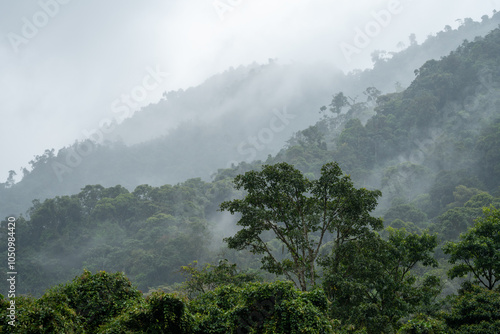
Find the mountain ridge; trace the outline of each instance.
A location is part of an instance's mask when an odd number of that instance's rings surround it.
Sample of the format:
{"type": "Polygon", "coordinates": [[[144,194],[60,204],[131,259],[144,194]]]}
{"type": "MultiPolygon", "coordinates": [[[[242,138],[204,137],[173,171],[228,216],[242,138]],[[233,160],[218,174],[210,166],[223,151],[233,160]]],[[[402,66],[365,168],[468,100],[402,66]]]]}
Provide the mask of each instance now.
{"type": "Polygon", "coordinates": [[[497,13],[490,18],[484,18],[482,23],[467,20],[456,30],[447,29],[428,39],[421,45],[413,45],[389,58],[376,57],[373,70],[358,71],[345,75],[332,67],[325,71],[323,66],[313,67],[294,65],[280,65],[273,59],[266,65],[253,64],[213,76],[197,87],[181,91],[165,93],[165,99],[138,112],[131,118],[118,125],[103,144],[87,141],[73,144],[58,151],[48,150],[30,162],[31,170],[23,169],[23,179],[15,184],[3,183],[0,188],[2,200],[0,211],[2,215],[24,212],[33,198],[42,199],[54,196],[74,193],[88,184],[102,184],[106,186],[121,184],[130,189],[145,183],[156,185],[179,182],[194,177],[201,177],[206,180],[220,168],[230,167],[232,163],[266,158],[268,154],[276,154],[293,134],[316,123],[319,106],[329,100],[332,93],[341,90],[355,99],[362,95],[363,91],[373,83],[386,94],[399,83],[399,87],[414,78],[412,65],[420,60],[414,55],[429,49],[436,53],[447,53],[449,46],[442,50],[441,46],[487,30],[500,22],[500,15],[497,13]],[[179,125],[160,137],[154,136],[154,124],[164,123],[159,115],[175,113],[176,108],[181,112],[186,109],[187,118],[179,125]],[[294,116],[282,131],[272,131],[270,123],[276,116],[275,111],[282,112],[286,108],[286,112],[294,116]],[[124,142],[111,140],[133,133],[138,134],[128,147],[124,142]],[[245,87],[250,93],[241,94],[236,83],[245,87]],[[289,85],[281,90],[273,88],[283,82],[289,85]],[[259,139],[259,133],[264,140],[251,142],[251,137],[259,139]],[[189,112],[196,107],[207,112],[189,112]],[[140,134],[149,134],[156,138],[141,137],[140,134]],[[272,82],[269,86],[260,85],[263,81],[272,82]],[[400,63],[405,63],[406,70],[401,70],[400,63]]]}

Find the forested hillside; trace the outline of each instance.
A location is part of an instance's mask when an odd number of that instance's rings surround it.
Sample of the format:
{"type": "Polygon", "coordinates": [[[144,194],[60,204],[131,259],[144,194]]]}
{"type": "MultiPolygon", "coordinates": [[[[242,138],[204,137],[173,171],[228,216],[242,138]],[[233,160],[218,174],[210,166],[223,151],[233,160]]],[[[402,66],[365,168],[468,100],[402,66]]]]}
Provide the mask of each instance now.
{"type": "MultiPolygon", "coordinates": [[[[12,179],[0,185],[0,216],[23,213],[30,207],[32,200],[77,193],[87,184],[100,184],[107,187],[119,184],[131,191],[140,184],[158,185],[179,183],[196,176],[206,181],[220,168],[226,168],[242,161],[251,162],[277,153],[294,133],[314,124],[318,119],[319,107],[330,102],[332,93],[341,92],[358,102],[364,102],[367,87],[374,87],[384,94],[400,91],[414,80],[414,70],[420,68],[427,60],[440,58],[458,47],[464,39],[472,40],[487,33],[500,24],[500,14],[496,13],[490,18],[485,15],[480,23],[466,18],[456,31],[448,27],[420,45],[412,38],[400,43],[401,51],[397,53],[378,52],[373,54],[374,68],[345,74],[330,65],[322,64],[315,65],[295,63],[285,64],[279,60],[270,60],[269,64],[241,66],[211,77],[199,86],[182,91],[165,92],[163,100],[144,108],[110,129],[96,125],[94,129],[87,129],[88,141],[82,140],[62,149],[49,149],[37,156],[21,172],[14,165],[12,170],[23,177],[15,185],[12,179]]],[[[134,110],[129,110],[125,116],[123,112],[111,115],[115,121],[120,121],[134,110]]],[[[362,119],[363,123],[373,113],[368,113],[362,119]]]]}
{"type": "MultiPolygon", "coordinates": [[[[500,250],[500,40],[500,28],[463,42],[441,59],[430,59],[416,69],[406,60],[428,49],[448,48],[461,31],[474,32],[500,18],[498,14],[478,24],[467,20],[458,31],[446,30],[420,46],[412,45],[390,59],[377,58],[373,70],[333,78],[339,85],[307,90],[302,98],[288,100],[288,111],[307,125],[287,138],[286,144],[276,154],[231,166],[209,158],[236,140],[218,127],[183,125],[162,138],[130,146],[116,143],[94,147],[94,151],[64,175],[60,183],[52,168],[54,161],[63,164],[65,151],[48,151],[32,163],[34,168],[17,184],[5,184],[1,194],[22,204],[30,193],[34,200],[27,214],[16,219],[18,292],[35,296],[17,298],[24,331],[41,326],[51,331],[114,333],[118,332],[233,333],[497,333],[500,329],[498,277],[500,250]],[[212,178],[191,178],[173,185],[159,182],[202,174],[213,169],[212,178]],[[45,200],[35,200],[40,195],[59,194],[45,200]],[[388,85],[401,84],[395,92],[378,82],[388,85]],[[413,79],[407,89],[401,76],[413,79]],[[39,190],[49,184],[55,184],[50,190],[39,190]],[[181,151],[188,158],[179,163],[181,151]],[[80,185],[77,176],[89,184],[80,185]],[[71,195],[64,194],[81,187],[71,195]]],[[[237,69],[209,80],[204,84],[221,89],[229,76],[246,78],[240,85],[228,85],[227,96],[205,92],[207,99],[229,98],[239,101],[237,88],[258,84],[257,76],[278,85],[288,67],[273,64],[237,69]]],[[[137,114],[135,120],[155,118],[164,104],[168,110],[183,110],[185,102],[202,103],[193,92],[167,93],[166,100],[137,114]]],[[[254,108],[261,110],[285,101],[284,97],[254,108]]],[[[125,132],[134,130],[133,118],[120,126],[125,132]]],[[[1,238],[7,238],[7,221],[2,222],[1,238]]],[[[318,81],[330,86],[328,74],[318,81]]],[[[234,155],[222,153],[223,159],[235,160],[234,155]]],[[[244,104],[233,107],[254,110],[244,104]]]]}

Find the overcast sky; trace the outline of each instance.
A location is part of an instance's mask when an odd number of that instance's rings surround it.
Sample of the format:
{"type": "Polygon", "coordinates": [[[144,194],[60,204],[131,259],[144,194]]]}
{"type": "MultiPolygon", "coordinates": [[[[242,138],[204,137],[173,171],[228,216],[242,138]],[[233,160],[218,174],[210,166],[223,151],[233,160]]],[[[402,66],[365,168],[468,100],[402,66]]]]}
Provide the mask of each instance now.
{"type": "Polygon", "coordinates": [[[135,109],[160,99],[163,92],[196,85],[211,75],[231,67],[254,62],[267,63],[269,58],[278,58],[279,63],[323,61],[345,70],[370,66],[370,53],[377,48],[395,52],[399,41],[407,43],[409,34],[415,33],[419,42],[443,29],[445,25],[458,26],[457,19],[470,17],[477,21],[484,14],[491,16],[494,9],[499,9],[500,1],[479,0],[386,0],[382,1],[366,0],[163,0],[2,0],[0,4],[0,105],[1,119],[0,142],[0,182],[4,182],[10,169],[20,174],[20,167],[28,167],[28,161],[50,148],[58,149],[84,137],[84,132],[98,128],[101,120],[116,118],[113,108],[118,103],[130,103],[135,109]],[[355,40],[357,32],[368,30],[368,41],[355,40]],[[135,100],[122,101],[124,95],[135,94],[135,100]]]}

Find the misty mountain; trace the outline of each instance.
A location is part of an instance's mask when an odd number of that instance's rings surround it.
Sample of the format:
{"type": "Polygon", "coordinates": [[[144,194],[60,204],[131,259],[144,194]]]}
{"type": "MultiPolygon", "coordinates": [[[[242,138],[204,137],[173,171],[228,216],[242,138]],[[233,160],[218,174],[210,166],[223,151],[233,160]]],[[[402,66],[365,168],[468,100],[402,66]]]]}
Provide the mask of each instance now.
{"type": "MultiPolygon", "coordinates": [[[[362,71],[357,70],[343,76],[340,69],[327,64],[308,64],[294,63],[281,66],[279,60],[270,59],[267,65],[253,64],[230,69],[223,73],[213,76],[198,86],[185,90],[164,92],[164,100],[144,108],[120,124],[108,138],[112,140],[119,139],[128,145],[146,141],[165,135],[177,127],[178,120],[185,131],[190,121],[219,128],[222,120],[224,128],[216,131],[226,133],[240,133],[242,138],[254,134],[249,129],[268,126],[266,116],[270,112],[264,108],[275,105],[298,109],[297,117],[303,117],[288,129],[284,138],[288,138],[295,128],[303,128],[315,118],[315,114],[308,114],[304,110],[316,111],[313,106],[318,101],[328,101],[332,93],[341,90],[347,95],[353,97],[360,96],[367,87],[374,86],[383,92],[388,93],[408,86],[414,78],[413,71],[423,65],[427,60],[439,58],[448,54],[465,40],[473,39],[477,36],[483,36],[500,24],[500,17],[497,13],[491,18],[485,15],[480,23],[467,18],[455,31],[448,26],[434,36],[430,35],[422,45],[417,44],[414,36],[410,36],[408,41],[401,41],[398,45],[403,49],[399,52],[376,51],[372,54],[373,68],[362,71]],[[302,103],[308,104],[302,112],[299,107],[302,103]]],[[[281,148],[283,137],[273,142],[271,149],[281,148]]],[[[266,157],[269,150],[265,151],[260,157],[266,157]]],[[[244,159],[248,162],[253,159],[244,159]]]]}
{"type": "MultiPolygon", "coordinates": [[[[110,187],[119,184],[130,190],[141,184],[159,185],[177,183],[196,176],[208,181],[217,170],[235,165],[242,161],[250,162],[276,154],[295,133],[315,124],[320,117],[319,108],[330,103],[332,94],[341,91],[353,101],[363,102],[367,87],[374,87],[384,93],[390,93],[408,86],[415,77],[414,71],[430,59],[438,59],[457,47],[464,40],[485,34],[499,24],[499,13],[490,18],[484,16],[482,22],[475,22],[467,18],[457,30],[446,28],[419,46],[412,38],[400,44],[402,51],[395,53],[377,52],[373,54],[374,69],[345,73],[332,66],[324,64],[280,64],[279,60],[270,60],[268,64],[253,64],[239,67],[211,77],[197,87],[177,91],[165,92],[163,100],[142,109],[119,124],[97,128],[89,138],[59,150],[48,150],[31,160],[29,169],[24,168],[22,181],[15,183],[7,181],[1,188],[0,214],[4,215],[25,212],[33,199],[43,199],[59,195],[76,193],[87,184],[99,184],[110,187]]],[[[373,108],[355,116],[365,121],[376,112],[373,108]]],[[[336,135],[343,129],[345,121],[337,130],[336,135]]]]}
{"type": "MultiPolygon", "coordinates": [[[[310,126],[293,134],[278,153],[267,157],[265,163],[271,164],[284,161],[292,164],[312,179],[318,177],[321,165],[336,160],[357,186],[382,190],[383,196],[376,214],[385,218],[385,225],[417,232],[427,229],[438,234],[441,241],[456,240],[459,234],[470,228],[484,206],[500,205],[500,32],[498,27],[485,36],[461,43],[454,51],[439,60],[429,60],[410,74],[416,77],[406,89],[386,94],[374,89],[365,90],[364,99],[351,98],[345,91],[335,93],[322,111],[322,118],[310,126]]],[[[123,271],[143,289],[180,282],[178,267],[191,261],[218,256],[217,243],[222,235],[235,227],[215,211],[221,202],[239,195],[230,187],[233,177],[248,170],[260,168],[262,161],[244,162],[226,169],[222,164],[211,180],[191,179],[175,185],[141,185],[134,188],[134,182],[152,180],[154,175],[168,174],[176,170],[177,176],[196,172],[197,167],[171,160],[172,156],[165,156],[165,146],[173,152],[191,149],[188,144],[210,145],[203,141],[210,130],[192,125],[185,128],[189,135],[178,132],[179,140],[169,145],[164,137],[140,144],[128,146],[119,143],[97,146],[73,168],[75,177],[55,184],[54,190],[67,191],[83,180],[104,180],[104,185],[89,185],[70,196],[59,196],[46,200],[34,201],[27,218],[19,217],[19,232],[25,235],[19,257],[24,276],[23,289],[39,294],[43,288],[68,279],[84,267],[96,270],[123,271]],[[107,186],[106,182],[115,182],[122,185],[107,186]]],[[[43,186],[45,181],[57,179],[50,164],[57,162],[63,164],[65,151],[48,151],[33,162],[33,171],[27,173],[21,182],[3,189],[6,193],[43,186]]],[[[226,251],[224,256],[255,269],[257,260],[244,253],[234,254],[226,251]]],[[[270,64],[255,67],[266,73],[280,72],[280,65],[270,64]]],[[[201,156],[191,155],[190,163],[204,164],[213,149],[201,156]]],[[[441,261],[444,255],[437,252],[436,257],[441,261]]],[[[457,289],[448,282],[448,290],[457,289]]],[[[82,143],[73,145],[76,151],[82,143]]]]}

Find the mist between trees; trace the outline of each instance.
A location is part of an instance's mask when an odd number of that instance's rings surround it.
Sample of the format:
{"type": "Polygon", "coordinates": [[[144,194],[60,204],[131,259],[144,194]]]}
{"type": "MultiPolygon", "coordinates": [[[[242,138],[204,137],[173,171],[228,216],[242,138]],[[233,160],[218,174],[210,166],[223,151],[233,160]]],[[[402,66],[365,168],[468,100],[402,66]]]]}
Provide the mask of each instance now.
{"type": "MultiPolygon", "coordinates": [[[[49,328],[109,332],[136,329],[137,324],[152,326],[158,318],[162,327],[188,333],[238,332],[289,333],[311,326],[313,333],[349,332],[404,333],[426,326],[437,332],[498,332],[499,317],[480,305],[498,305],[497,260],[500,195],[499,30],[455,46],[454,51],[439,60],[430,60],[401,74],[404,62],[425,49],[440,50],[460,36],[477,32],[499,19],[497,14],[481,23],[467,21],[457,30],[444,31],[421,45],[413,45],[388,59],[377,57],[374,69],[332,79],[319,75],[315,86],[310,75],[322,70],[280,64],[253,65],[227,71],[190,90],[165,93],[165,98],[117,127],[113,134],[119,136],[131,129],[147,129],[151,119],[160,124],[177,110],[193,110],[203,104],[210,112],[198,121],[183,120],[179,126],[168,130],[158,124],[148,131],[139,132],[127,143],[116,141],[94,146],[95,150],[59,183],[50,166],[62,161],[65,151],[77,148],[81,142],[57,152],[49,150],[34,159],[19,184],[8,180],[0,189],[3,198],[2,211],[22,210],[35,198],[25,215],[16,215],[18,236],[18,292],[36,297],[19,297],[19,323],[36,328],[39,314],[46,314],[49,328]],[[275,131],[268,155],[256,153],[255,160],[223,167],[237,155],[237,145],[269,125],[269,111],[288,98],[287,113],[295,116],[282,131],[275,131]],[[268,88],[284,78],[291,79],[270,96],[268,88]],[[475,319],[467,308],[467,302],[473,303],[481,316],[475,319]],[[82,304],[91,297],[96,300],[94,309],[82,304]],[[304,88],[301,99],[292,93],[296,87],[304,88]],[[345,79],[345,89],[331,89],[345,79]],[[376,84],[359,87],[368,79],[376,84]],[[234,220],[220,209],[236,214],[234,220]],[[149,296],[146,300],[138,290],[149,296]]],[[[1,238],[7,234],[3,221],[1,238]]]]}

